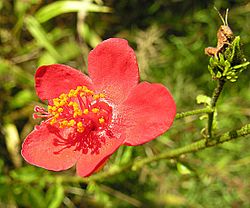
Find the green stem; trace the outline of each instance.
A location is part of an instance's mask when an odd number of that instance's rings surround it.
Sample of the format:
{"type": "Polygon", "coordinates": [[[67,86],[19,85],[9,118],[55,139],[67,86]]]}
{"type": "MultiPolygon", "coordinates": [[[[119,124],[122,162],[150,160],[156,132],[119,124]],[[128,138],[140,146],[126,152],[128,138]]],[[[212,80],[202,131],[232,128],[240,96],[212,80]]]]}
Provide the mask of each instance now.
{"type": "Polygon", "coordinates": [[[185,112],[179,113],[177,113],[175,119],[180,119],[185,117],[199,114],[206,113],[212,113],[213,111],[213,109],[209,107],[204,108],[185,112]]]}
{"type": "Polygon", "coordinates": [[[216,137],[212,140],[207,141],[207,139],[202,139],[198,141],[182,147],[165,152],[149,158],[146,158],[134,163],[132,167],[133,170],[136,170],[140,168],[146,164],[163,159],[167,159],[174,158],[178,157],[183,154],[194,152],[210,147],[215,146],[221,143],[222,143],[250,134],[250,124],[244,125],[241,129],[228,132],[223,134],[219,137],[216,137]]]}
{"type": "MultiPolygon", "coordinates": [[[[224,83],[225,85],[225,80],[219,80],[218,83],[217,87],[214,90],[211,101],[211,106],[209,106],[213,109],[215,109],[217,101],[223,89],[224,83]]],[[[212,134],[213,127],[214,111],[208,113],[208,124],[207,128],[208,138],[212,138],[213,135],[212,134]]]]}
{"type": "Polygon", "coordinates": [[[218,137],[216,137],[208,141],[206,140],[208,139],[202,139],[198,141],[185,146],[162,153],[149,158],[146,158],[138,161],[132,162],[122,167],[112,168],[109,171],[97,173],[97,174],[87,178],[63,176],[47,176],[49,177],[42,179],[47,182],[52,183],[55,181],[55,177],[59,179],[61,181],[65,183],[66,182],[79,182],[88,183],[92,181],[102,181],[106,179],[119,174],[125,171],[130,169],[135,170],[137,170],[141,168],[145,165],[159,160],[166,159],[177,158],[182,155],[185,154],[198,151],[207,148],[235,139],[241,137],[245,136],[250,134],[250,123],[241,128],[241,129],[228,132],[225,133],[218,137]]]}

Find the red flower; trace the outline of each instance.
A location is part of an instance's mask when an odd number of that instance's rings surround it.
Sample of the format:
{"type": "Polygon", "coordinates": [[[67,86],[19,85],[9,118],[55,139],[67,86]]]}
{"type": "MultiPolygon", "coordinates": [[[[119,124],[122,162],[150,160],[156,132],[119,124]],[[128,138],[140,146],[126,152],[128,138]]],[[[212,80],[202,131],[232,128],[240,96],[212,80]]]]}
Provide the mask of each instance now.
{"type": "Polygon", "coordinates": [[[67,169],[76,164],[77,173],[81,176],[86,176],[90,175],[103,165],[112,153],[122,145],[129,145],[133,146],[145,143],[157,137],[169,129],[174,119],[176,112],[176,107],[173,98],[167,89],[162,84],[151,84],[146,82],[138,83],[139,78],[137,62],[134,52],[128,45],[126,40],[115,38],[104,41],[91,51],[88,58],[88,65],[89,77],[79,71],[68,66],[57,64],[42,66],[38,68],[35,75],[36,89],[38,96],[43,100],[48,100],[48,111],[41,107],[35,107],[36,114],[33,117],[45,117],[46,119],[29,134],[22,145],[22,155],[26,161],[32,164],[49,170],[58,171],[67,169]]]}

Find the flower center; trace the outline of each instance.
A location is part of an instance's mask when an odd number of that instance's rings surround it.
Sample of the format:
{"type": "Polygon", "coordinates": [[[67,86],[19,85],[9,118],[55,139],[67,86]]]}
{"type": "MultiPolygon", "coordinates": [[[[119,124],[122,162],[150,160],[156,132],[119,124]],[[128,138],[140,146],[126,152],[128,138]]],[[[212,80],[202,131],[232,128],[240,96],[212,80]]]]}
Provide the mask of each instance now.
{"type": "MultiPolygon", "coordinates": [[[[48,117],[49,124],[61,128],[74,128],[77,132],[89,134],[92,131],[100,130],[106,127],[110,120],[111,119],[112,109],[105,101],[105,94],[101,93],[100,94],[96,94],[85,86],[79,86],[75,89],[72,89],[68,94],[62,93],[59,97],[52,100],[48,106],[48,113],[45,113],[42,108],[36,106],[35,111],[42,113],[39,117],[48,117]]],[[[38,115],[34,116],[38,118],[38,115]]]]}

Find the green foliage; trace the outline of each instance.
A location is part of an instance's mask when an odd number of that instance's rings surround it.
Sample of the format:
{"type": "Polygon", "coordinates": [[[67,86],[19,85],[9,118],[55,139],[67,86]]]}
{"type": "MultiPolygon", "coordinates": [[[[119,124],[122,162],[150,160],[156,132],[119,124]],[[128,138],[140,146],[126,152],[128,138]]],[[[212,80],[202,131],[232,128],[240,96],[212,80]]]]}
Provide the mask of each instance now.
{"type": "Polygon", "coordinates": [[[103,6],[95,4],[92,2],[88,0],[86,1],[59,1],[55,2],[43,7],[43,8],[38,11],[37,12],[35,16],[37,20],[41,23],[48,21],[48,20],[61,14],[64,14],[70,12],[82,12],[86,13],[91,12],[110,12],[110,8],[103,6]]]}
{"type": "Polygon", "coordinates": [[[231,82],[236,82],[240,73],[247,68],[247,67],[250,63],[246,59],[243,54],[242,50],[240,46],[240,38],[238,35],[229,45],[223,53],[219,53],[219,56],[217,56],[211,57],[209,62],[208,69],[214,79],[223,79],[227,80],[231,82]]]}
{"type": "MultiPolygon", "coordinates": [[[[143,80],[164,83],[174,95],[178,112],[199,108],[196,103],[207,106],[211,104],[211,95],[214,85],[206,68],[209,63],[209,70],[214,79],[229,80],[216,108],[213,126],[217,120],[217,134],[237,128],[249,122],[250,90],[249,80],[250,70],[245,70],[249,64],[250,48],[250,32],[248,0],[240,0],[236,2],[219,0],[211,1],[198,1],[194,4],[190,1],[164,1],[160,0],[143,2],[134,0],[108,1],[97,0],[61,1],[18,0],[12,1],[0,0],[0,109],[0,207],[71,207],[190,207],[250,207],[250,175],[249,138],[227,143],[217,147],[167,160],[153,162],[135,171],[125,171],[102,180],[89,182],[85,179],[76,178],[74,169],[56,173],[26,164],[20,154],[21,142],[39,121],[32,120],[33,109],[36,104],[43,105],[35,94],[33,76],[37,67],[44,64],[57,63],[64,63],[86,72],[88,52],[102,40],[111,37],[127,38],[136,52],[143,80]],[[207,46],[216,44],[216,33],[221,23],[217,13],[213,9],[214,5],[222,12],[229,7],[229,23],[236,36],[233,42],[225,47],[225,51],[208,60],[203,51],[207,46]]],[[[132,161],[139,161],[143,158],[149,158],[172,149],[183,146],[201,138],[206,121],[194,115],[175,121],[170,131],[150,143],[136,147],[121,147],[113,156],[101,172],[105,174],[109,170],[115,172],[121,167],[125,167],[132,161]]]]}

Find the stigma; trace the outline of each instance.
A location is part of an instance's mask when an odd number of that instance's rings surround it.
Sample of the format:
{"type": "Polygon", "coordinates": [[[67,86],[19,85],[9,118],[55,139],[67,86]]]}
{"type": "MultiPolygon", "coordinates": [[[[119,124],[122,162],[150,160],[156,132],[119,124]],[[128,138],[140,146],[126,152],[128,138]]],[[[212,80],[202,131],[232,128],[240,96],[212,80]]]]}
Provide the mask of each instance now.
{"type": "Polygon", "coordinates": [[[71,89],[68,94],[62,93],[59,97],[52,99],[49,103],[48,108],[48,112],[45,112],[45,109],[40,107],[36,107],[35,111],[41,114],[33,117],[46,117],[47,119],[46,121],[51,125],[60,128],[73,128],[76,132],[81,133],[89,133],[92,131],[96,131],[105,128],[110,121],[112,112],[112,108],[105,102],[105,94],[102,93],[96,94],[85,86],[77,86],[77,89],[71,89]]]}

